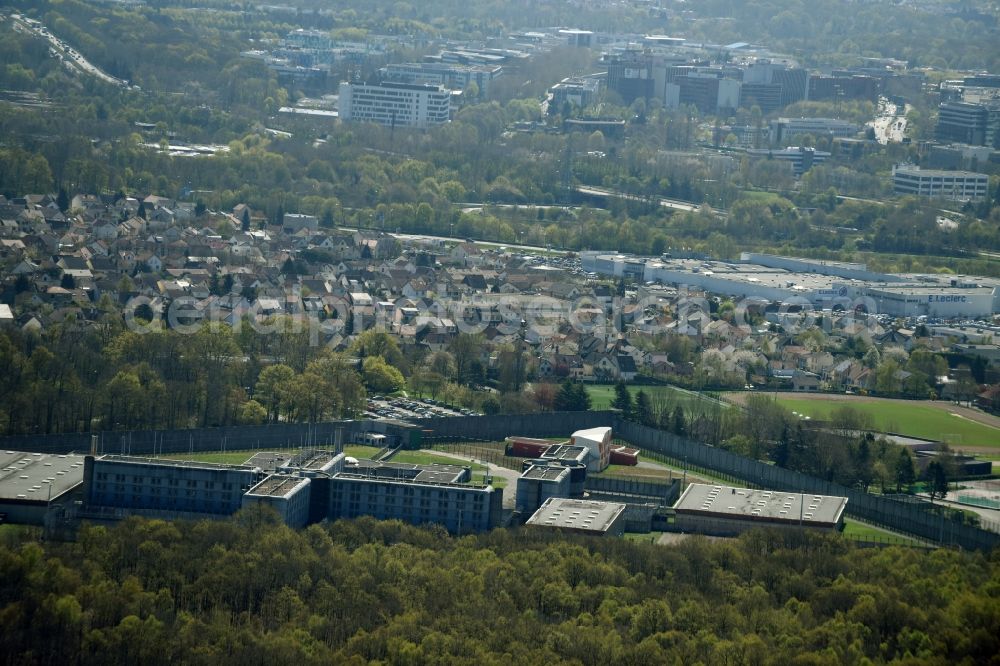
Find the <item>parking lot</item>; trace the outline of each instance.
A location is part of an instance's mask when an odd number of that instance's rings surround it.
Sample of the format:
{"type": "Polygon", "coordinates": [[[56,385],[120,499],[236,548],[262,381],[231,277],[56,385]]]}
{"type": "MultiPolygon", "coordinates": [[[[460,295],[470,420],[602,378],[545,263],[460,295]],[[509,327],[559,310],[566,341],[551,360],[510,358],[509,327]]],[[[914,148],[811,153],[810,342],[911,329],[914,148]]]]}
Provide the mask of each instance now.
{"type": "Polygon", "coordinates": [[[446,406],[441,402],[431,399],[421,399],[401,397],[390,398],[376,395],[368,400],[364,417],[374,419],[387,418],[404,420],[418,418],[429,418],[471,415],[477,415],[476,411],[450,406],[446,406]]]}

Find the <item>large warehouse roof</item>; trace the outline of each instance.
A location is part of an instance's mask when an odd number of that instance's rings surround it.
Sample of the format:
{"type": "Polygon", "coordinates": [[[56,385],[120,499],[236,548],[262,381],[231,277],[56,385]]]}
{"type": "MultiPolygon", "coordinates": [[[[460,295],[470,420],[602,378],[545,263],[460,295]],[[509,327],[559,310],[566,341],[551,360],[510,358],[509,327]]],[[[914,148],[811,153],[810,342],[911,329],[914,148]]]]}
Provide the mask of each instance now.
{"type": "Polygon", "coordinates": [[[673,508],[679,514],[701,515],[719,518],[754,520],[765,522],[800,522],[810,525],[836,525],[840,521],[848,499],[844,497],[792,493],[782,491],[760,490],[717,485],[690,484],[673,508]]]}
{"type": "Polygon", "coordinates": [[[626,505],[618,503],[560,498],[549,498],[541,506],[527,521],[526,525],[560,528],[602,534],[608,530],[625,510],[626,505]]]}
{"type": "Polygon", "coordinates": [[[0,452],[0,501],[31,502],[44,503],[61,495],[82,483],[84,468],[84,455],[53,455],[5,450],[0,452]]]}

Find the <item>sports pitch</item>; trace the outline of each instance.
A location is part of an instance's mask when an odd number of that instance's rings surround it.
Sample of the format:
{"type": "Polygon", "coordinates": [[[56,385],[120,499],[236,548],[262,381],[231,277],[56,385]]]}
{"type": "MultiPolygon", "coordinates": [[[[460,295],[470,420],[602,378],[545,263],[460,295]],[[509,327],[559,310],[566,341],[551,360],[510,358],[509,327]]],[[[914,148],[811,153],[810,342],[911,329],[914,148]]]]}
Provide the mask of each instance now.
{"type": "Polygon", "coordinates": [[[946,402],[927,402],[892,400],[866,397],[828,396],[815,395],[808,398],[778,394],[777,401],[788,409],[813,418],[826,419],[836,408],[848,405],[871,416],[876,429],[921,438],[945,441],[957,449],[968,447],[1000,449],[1000,429],[963,415],[962,410],[946,402]]]}

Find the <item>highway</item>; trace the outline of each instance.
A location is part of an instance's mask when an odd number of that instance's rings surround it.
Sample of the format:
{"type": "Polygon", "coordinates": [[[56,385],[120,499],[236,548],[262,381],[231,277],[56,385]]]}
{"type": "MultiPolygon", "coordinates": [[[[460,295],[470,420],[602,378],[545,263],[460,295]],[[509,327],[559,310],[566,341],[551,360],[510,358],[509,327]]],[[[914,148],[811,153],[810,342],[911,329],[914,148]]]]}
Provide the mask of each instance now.
{"type": "Polygon", "coordinates": [[[61,60],[67,69],[97,78],[107,83],[126,88],[130,86],[127,82],[110,75],[94,65],[67,44],[53,35],[46,27],[37,21],[14,14],[10,16],[15,30],[34,35],[49,42],[49,49],[50,55],[61,60]]]}
{"type": "MultiPolygon", "coordinates": [[[[645,200],[645,198],[635,195],[625,193],[605,188],[601,188],[592,186],[579,186],[573,189],[577,192],[588,196],[607,197],[614,197],[635,200],[645,200]]],[[[685,212],[696,212],[701,208],[701,204],[692,203],[676,199],[658,197],[656,198],[661,206],[685,212]]],[[[712,208],[712,212],[717,216],[724,217],[727,215],[726,211],[712,208]]]]}

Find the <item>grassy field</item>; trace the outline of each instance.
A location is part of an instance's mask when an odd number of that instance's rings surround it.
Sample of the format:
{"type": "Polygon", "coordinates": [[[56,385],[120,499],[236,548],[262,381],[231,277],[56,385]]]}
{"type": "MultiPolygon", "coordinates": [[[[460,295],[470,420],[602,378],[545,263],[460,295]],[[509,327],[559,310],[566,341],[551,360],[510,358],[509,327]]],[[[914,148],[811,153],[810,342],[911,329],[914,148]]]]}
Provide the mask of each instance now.
{"type": "Polygon", "coordinates": [[[875,527],[850,519],[845,519],[843,536],[858,539],[865,539],[878,542],[888,540],[901,545],[917,545],[917,542],[907,537],[875,527]]]}
{"type": "MultiPolygon", "coordinates": [[[[255,454],[264,451],[261,449],[219,452],[205,452],[170,454],[164,455],[159,457],[168,459],[227,464],[243,464],[255,454]]],[[[380,449],[376,447],[357,445],[349,445],[344,448],[345,455],[357,458],[369,458],[380,449]]],[[[275,452],[293,453],[302,450],[299,448],[292,449],[266,449],[266,451],[275,452]]]]}
{"type": "MultiPolygon", "coordinates": [[[[415,464],[450,464],[460,466],[469,466],[472,470],[472,481],[476,484],[482,484],[486,470],[485,466],[450,457],[444,454],[440,455],[415,451],[400,451],[391,461],[415,464]]],[[[244,451],[206,452],[187,454],[171,454],[160,457],[168,459],[228,464],[242,464],[259,451],[255,450],[242,450],[244,451]]],[[[357,445],[349,445],[344,448],[345,455],[357,458],[369,458],[380,450],[376,447],[357,445]]],[[[506,479],[494,475],[492,485],[496,488],[502,488],[506,486],[506,479]]],[[[293,452],[301,449],[277,449],[273,451],[293,452]]]]}
{"type": "MultiPolygon", "coordinates": [[[[487,468],[483,465],[458,458],[451,457],[443,453],[439,454],[423,451],[399,451],[391,460],[391,462],[405,463],[422,465],[437,464],[446,464],[464,467],[470,467],[472,471],[472,483],[477,484],[482,484],[487,468]]],[[[494,476],[492,484],[495,488],[503,488],[506,484],[504,477],[494,476]]]]}
{"type": "MultiPolygon", "coordinates": [[[[692,405],[708,399],[670,386],[629,386],[628,388],[634,399],[639,390],[643,390],[654,404],[660,400],[665,400],[675,404],[682,404],[685,408],[690,409],[692,405]]],[[[591,398],[592,409],[597,410],[608,409],[611,405],[615,396],[615,387],[611,385],[588,385],[586,389],[591,398]]]]}
{"type": "Polygon", "coordinates": [[[779,395],[777,401],[788,409],[815,418],[827,418],[834,409],[846,405],[871,415],[877,429],[916,437],[946,441],[958,448],[965,446],[980,446],[1000,448],[1000,429],[951,414],[944,410],[918,402],[908,403],[875,400],[865,401],[835,402],[787,397],[779,395]]]}

